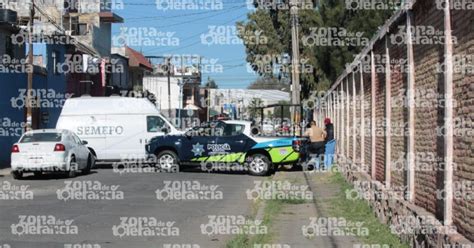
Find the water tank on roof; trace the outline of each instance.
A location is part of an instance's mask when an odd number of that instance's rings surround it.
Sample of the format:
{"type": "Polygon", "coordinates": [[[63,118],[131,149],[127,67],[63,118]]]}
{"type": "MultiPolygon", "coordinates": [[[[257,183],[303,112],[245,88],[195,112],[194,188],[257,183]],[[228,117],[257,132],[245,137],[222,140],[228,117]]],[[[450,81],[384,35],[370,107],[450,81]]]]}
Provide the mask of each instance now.
{"type": "Polygon", "coordinates": [[[17,12],[7,9],[0,9],[0,23],[8,23],[15,24],[17,21],[17,12]]]}

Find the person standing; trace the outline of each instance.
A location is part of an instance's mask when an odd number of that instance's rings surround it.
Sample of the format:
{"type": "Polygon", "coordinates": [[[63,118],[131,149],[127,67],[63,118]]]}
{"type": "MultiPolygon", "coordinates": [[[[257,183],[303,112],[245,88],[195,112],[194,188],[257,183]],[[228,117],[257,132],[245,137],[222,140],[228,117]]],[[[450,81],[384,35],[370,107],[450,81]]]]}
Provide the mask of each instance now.
{"type": "Polygon", "coordinates": [[[334,127],[332,123],[330,118],[325,118],[324,122],[325,126],[325,131],[327,135],[326,134],[325,141],[326,143],[334,139],[334,127]]]}
{"type": "Polygon", "coordinates": [[[304,135],[304,136],[309,137],[310,142],[306,149],[308,153],[312,154],[316,154],[318,156],[323,155],[325,146],[326,133],[322,128],[318,127],[315,121],[311,121],[310,126],[306,131],[304,135]]]}

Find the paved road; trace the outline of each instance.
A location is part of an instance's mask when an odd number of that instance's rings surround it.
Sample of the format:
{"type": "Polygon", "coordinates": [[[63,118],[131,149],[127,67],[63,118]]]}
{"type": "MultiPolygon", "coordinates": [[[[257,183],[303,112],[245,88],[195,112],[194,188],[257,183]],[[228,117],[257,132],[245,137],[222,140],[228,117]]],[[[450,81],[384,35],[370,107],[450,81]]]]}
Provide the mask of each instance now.
{"type": "Polygon", "coordinates": [[[28,185],[34,196],[34,200],[0,200],[0,245],[8,244],[12,247],[65,247],[64,244],[84,243],[89,244],[98,244],[102,247],[147,247],[163,247],[163,244],[197,244],[201,247],[223,247],[231,235],[202,235],[200,225],[209,223],[208,215],[248,215],[251,210],[251,204],[244,191],[253,186],[253,182],[257,178],[242,174],[235,173],[223,174],[196,172],[184,172],[171,174],[159,173],[135,173],[119,174],[110,169],[97,169],[91,174],[77,177],[71,181],[97,181],[108,186],[119,185],[118,191],[123,191],[124,200],[73,200],[64,202],[58,199],[57,190],[65,188],[65,181],[70,180],[56,176],[29,177],[21,181],[15,181],[9,176],[0,177],[0,188],[6,181],[18,186],[28,185]],[[112,227],[120,224],[120,217],[154,217],[160,221],[175,221],[173,227],[179,228],[179,236],[166,237],[130,236],[119,237],[113,235],[112,227]],[[215,192],[222,191],[222,200],[188,200],[166,201],[158,200],[155,191],[163,188],[165,180],[188,181],[198,181],[206,186],[215,185],[219,186],[215,192]],[[42,215],[46,216],[51,215],[62,220],[73,219],[72,225],[77,225],[79,235],[69,234],[35,235],[13,235],[11,225],[19,224],[19,215],[36,216],[42,215]]]}

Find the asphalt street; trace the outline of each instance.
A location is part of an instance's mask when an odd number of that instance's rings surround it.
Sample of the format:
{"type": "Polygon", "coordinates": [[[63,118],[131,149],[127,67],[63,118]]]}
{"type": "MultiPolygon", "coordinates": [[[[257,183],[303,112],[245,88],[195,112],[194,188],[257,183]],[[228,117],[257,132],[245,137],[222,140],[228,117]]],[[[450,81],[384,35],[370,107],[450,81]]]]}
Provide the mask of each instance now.
{"type": "MultiPolygon", "coordinates": [[[[240,173],[212,173],[193,171],[174,173],[126,173],[120,174],[109,168],[93,170],[91,174],[79,176],[73,179],[69,179],[54,175],[44,175],[40,177],[27,177],[20,181],[15,180],[10,176],[0,177],[0,183],[5,191],[15,186],[29,186],[26,190],[33,195],[33,199],[6,199],[0,200],[0,245],[7,244],[11,247],[59,247],[64,248],[66,244],[98,244],[101,248],[114,247],[134,247],[141,248],[166,247],[166,244],[195,245],[201,247],[223,247],[228,239],[233,238],[232,234],[207,235],[202,233],[201,225],[209,223],[209,215],[220,215],[231,216],[248,215],[251,211],[251,202],[246,195],[246,190],[252,188],[254,180],[261,179],[240,173]],[[183,199],[163,201],[157,198],[156,189],[164,189],[166,181],[175,181],[190,186],[198,181],[203,188],[216,186],[215,192],[221,192],[222,199],[202,200],[183,199]],[[123,192],[123,199],[109,200],[105,199],[97,200],[85,200],[78,198],[65,201],[58,196],[57,191],[66,188],[67,181],[72,181],[82,185],[95,185],[99,183],[106,188],[115,185],[119,187],[115,190],[123,192]],[[154,217],[157,221],[173,222],[174,232],[167,236],[152,236],[142,233],[120,236],[113,232],[113,227],[121,224],[120,217],[131,217],[136,222],[148,222],[138,217],[154,217]],[[21,221],[21,215],[37,218],[47,218],[51,215],[60,220],[73,220],[72,225],[77,226],[77,234],[38,234],[34,229],[35,223],[28,232],[20,228],[16,228],[21,221]]],[[[70,195],[64,194],[62,198],[70,195]]],[[[18,191],[18,187],[13,190],[18,191]]]]}

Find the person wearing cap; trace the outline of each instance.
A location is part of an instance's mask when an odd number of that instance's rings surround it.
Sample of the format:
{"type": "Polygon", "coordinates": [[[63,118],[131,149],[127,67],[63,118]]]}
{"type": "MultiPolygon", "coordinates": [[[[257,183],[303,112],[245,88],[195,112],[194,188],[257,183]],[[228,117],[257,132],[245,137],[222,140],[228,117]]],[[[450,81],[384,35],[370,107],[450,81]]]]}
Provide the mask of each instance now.
{"type": "Polygon", "coordinates": [[[330,118],[325,118],[324,122],[325,126],[325,130],[326,134],[325,141],[326,143],[334,139],[334,127],[332,123],[330,118]]]}

